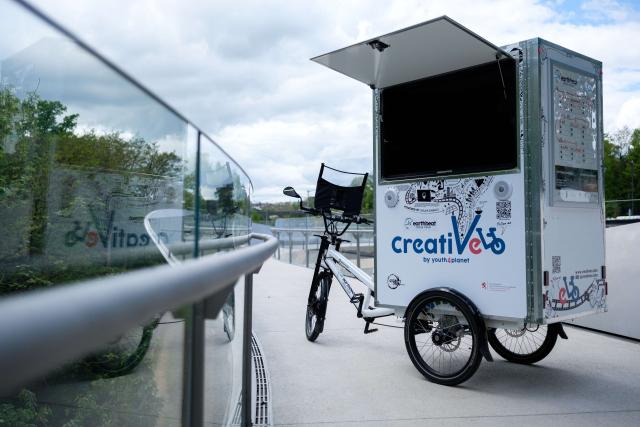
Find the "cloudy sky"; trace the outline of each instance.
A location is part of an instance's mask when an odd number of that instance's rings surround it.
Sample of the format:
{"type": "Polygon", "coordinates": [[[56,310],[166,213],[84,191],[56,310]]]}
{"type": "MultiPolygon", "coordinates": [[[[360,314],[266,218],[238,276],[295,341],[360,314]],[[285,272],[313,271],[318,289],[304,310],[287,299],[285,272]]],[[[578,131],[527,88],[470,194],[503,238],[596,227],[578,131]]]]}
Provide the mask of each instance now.
{"type": "Polygon", "coordinates": [[[509,0],[481,1],[477,0],[295,1],[213,1],[111,0],[107,2],[66,0],[32,0],[34,4],[138,79],[210,135],[247,170],[255,186],[254,200],[283,200],[282,186],[293,185],[302,193],[313,189],[320,162],[355,171],[371,170],[371,93],[365,85],[311,62],[309,58],[362,40],[399,29],[445,14],[499,46],[535,37],[541,37],[604,62],[604,108],[605,132],[611,133],[625,126],[640,128],[640,1],[606,0],[509,0]]]}

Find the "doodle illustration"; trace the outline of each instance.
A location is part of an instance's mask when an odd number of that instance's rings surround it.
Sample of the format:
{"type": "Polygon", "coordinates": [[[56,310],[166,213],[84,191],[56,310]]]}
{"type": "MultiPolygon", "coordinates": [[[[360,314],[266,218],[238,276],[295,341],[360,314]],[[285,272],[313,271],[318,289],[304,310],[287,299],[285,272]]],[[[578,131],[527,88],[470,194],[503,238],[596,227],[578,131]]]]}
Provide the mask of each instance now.
{"type": "Polygon", "coordinates": [[[427,181],[413,184],[407,189],[405,196],[405,208],[412,211],[424,213],[442,213],[455,216],[461,233],[465,233],[480,208],[480,197],[489,187],[494,177],[477,177],[464,179],[427,181]]]}
{"type": "Polygon", "coordinates": [[[544,309],[547,317],[559,317],[559,312],[573,310],[588,302],[592,308],[606,308],[605,287],[605,281],[601,279],[594,279],[584,292],[581,295],[579,287],[575,285],[575,276],[564,276],[553,279],[551,286],[551,290],[546,292],[545,297],[545,305],[544,309]]]}

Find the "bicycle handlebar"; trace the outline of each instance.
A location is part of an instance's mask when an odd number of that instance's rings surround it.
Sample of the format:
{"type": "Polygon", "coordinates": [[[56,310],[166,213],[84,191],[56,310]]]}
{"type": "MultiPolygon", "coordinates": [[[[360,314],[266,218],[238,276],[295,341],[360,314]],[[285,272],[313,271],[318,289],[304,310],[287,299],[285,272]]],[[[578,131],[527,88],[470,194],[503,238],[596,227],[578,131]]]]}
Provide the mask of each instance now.
{"type": "Polygon", "coordinates": [[[304,207],[301,202],[300,209],[305,212],[314,216],[325,215],[327,219],[335,222],[360,224],[373,225],[374,222],[360,216],[346,217],[342,215],[331,215],[314,208],[304,207]]]}

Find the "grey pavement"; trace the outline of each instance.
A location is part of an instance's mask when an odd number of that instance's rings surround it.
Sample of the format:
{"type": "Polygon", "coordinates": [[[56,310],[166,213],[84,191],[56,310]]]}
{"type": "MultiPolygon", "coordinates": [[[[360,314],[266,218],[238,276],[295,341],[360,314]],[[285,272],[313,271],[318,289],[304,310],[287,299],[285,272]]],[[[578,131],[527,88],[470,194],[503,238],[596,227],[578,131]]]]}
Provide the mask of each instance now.
{"type": "MultiPolygon", "coordinates": [[[[413,366],[406,353],[402,329],[380,327],[377,333],[363,335],[364,321],[356,318],[354,309],[339,286],[332,286],[324,332],[314,344],[306,340],[304,329],[306,302],[312,270],[270,259],[255,278],[254,297],[254,329],[262,343],[271,376],[273,415],[276,425],[318,425],[419,426],[423,425],[522,426],[589,425],[640,426],[640,343],[612,337],[571,327],[566,328],[570,340],[559,340],[552,353],[544,360],[533,366],[524,366],[508,363],[494,353],[494,363],[484,361],[472,379],[456,387],[446,387],[427,382],[413,366]]],[[[403,325],[391,317],[380,321],[397,327],[403,325]]]]}

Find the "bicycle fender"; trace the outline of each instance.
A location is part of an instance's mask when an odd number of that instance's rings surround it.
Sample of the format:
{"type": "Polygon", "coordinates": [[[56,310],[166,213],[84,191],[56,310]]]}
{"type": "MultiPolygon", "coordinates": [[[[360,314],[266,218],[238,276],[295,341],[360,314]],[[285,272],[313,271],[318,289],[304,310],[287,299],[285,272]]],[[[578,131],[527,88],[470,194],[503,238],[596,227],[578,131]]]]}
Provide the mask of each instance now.
{"type": "Polygon", "coordinates": [[[480,311],[470,298],[458,290],[448,287],[438,287],[434,288],[431,288],[422,292],[414,297],[414,298],[407,308],[406,313],[416,299],[421,295],[428,292],[439,291],[452,294],[463,300],[467,305],[473,314],[478,325],[478,328],[480,332],[479,337],[479,350],[483,357],[489,362],[493,362],[493,358],[489,349],[489,345],[486,325],[480,311]]]}
{"type": "Polygon", "coordinates": [[[566,340],[568,337],[563,327],[562,323],[555,323],[551,325],[549,325],[550,329],[552,326],[553,328],[557,334],[561,338],[566,340]]]}

